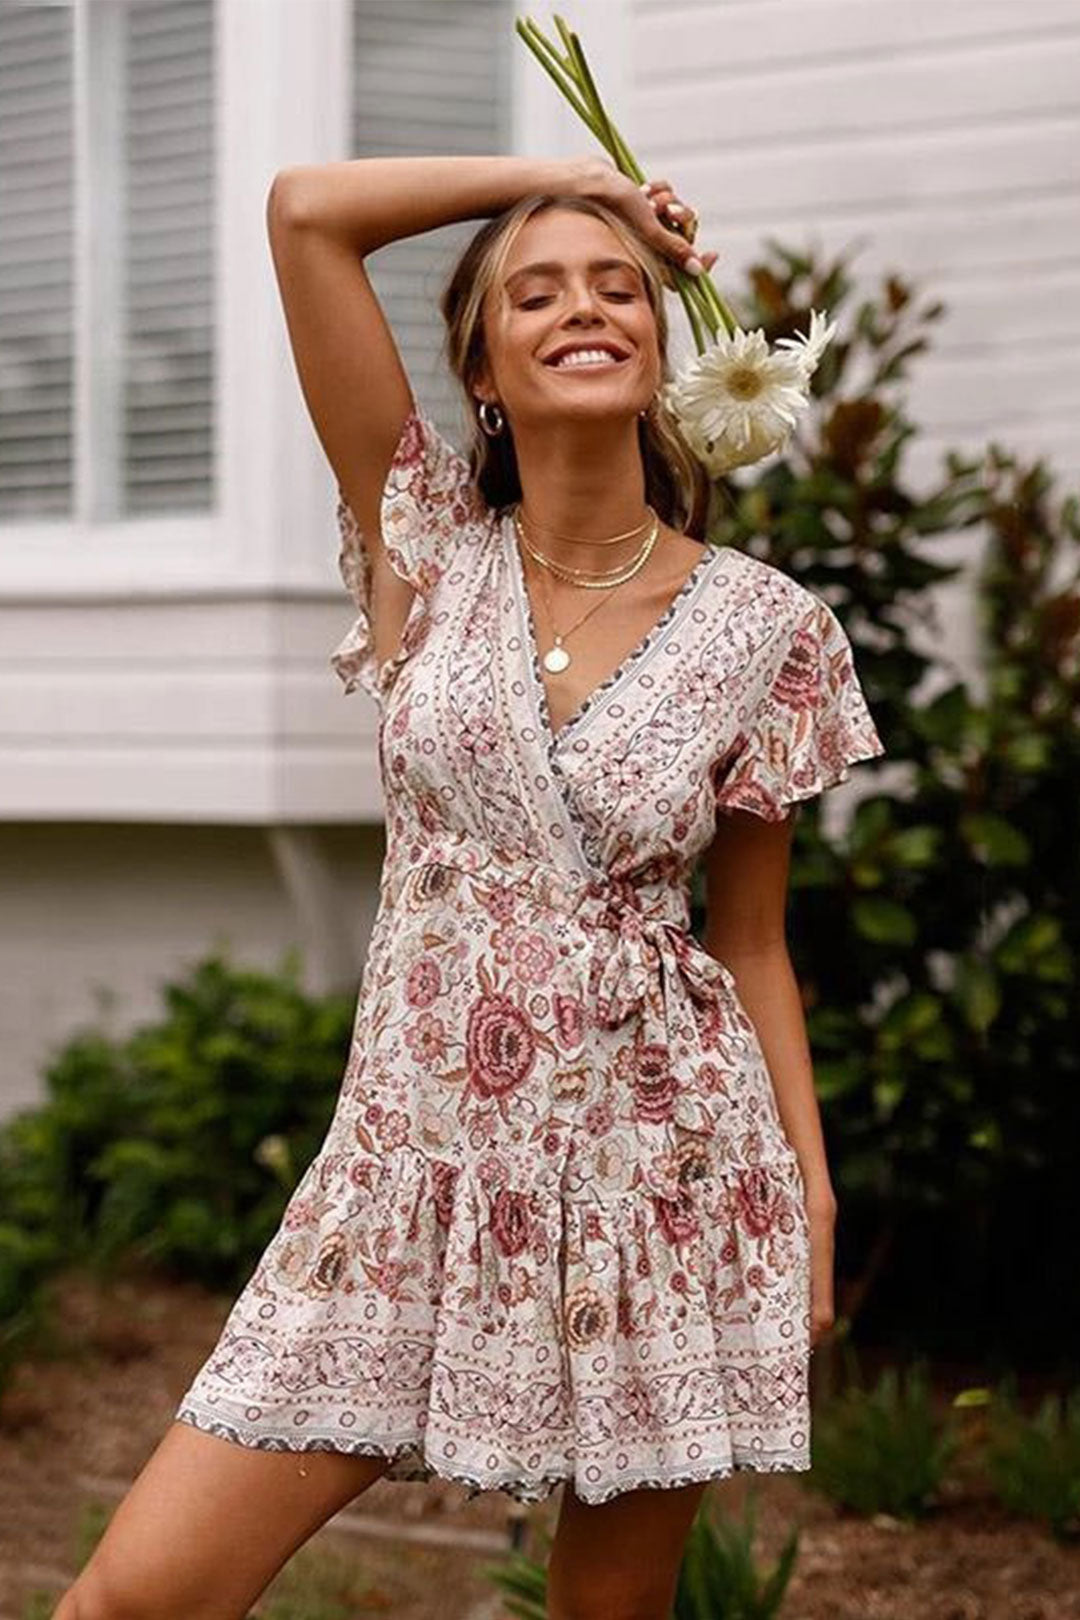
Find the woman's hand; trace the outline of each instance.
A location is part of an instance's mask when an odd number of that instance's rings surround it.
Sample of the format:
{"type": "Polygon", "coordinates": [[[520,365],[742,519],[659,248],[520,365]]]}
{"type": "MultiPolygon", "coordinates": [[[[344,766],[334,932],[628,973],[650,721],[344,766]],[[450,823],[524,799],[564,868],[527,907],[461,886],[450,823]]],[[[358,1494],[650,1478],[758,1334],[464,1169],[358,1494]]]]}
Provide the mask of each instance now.
{"type": "Polygon", "coordinates": [[[716,251],[695,252],[694,242],[697,226],[697,214],[676,195],[668,180],[647,181],[641,188],[605,157],[591,155],[570,162],[572,189],[578,194],[595,198],[618,210],[660,253],[689,274],[693,275],[712,268],[718,257],[716,251]]]}

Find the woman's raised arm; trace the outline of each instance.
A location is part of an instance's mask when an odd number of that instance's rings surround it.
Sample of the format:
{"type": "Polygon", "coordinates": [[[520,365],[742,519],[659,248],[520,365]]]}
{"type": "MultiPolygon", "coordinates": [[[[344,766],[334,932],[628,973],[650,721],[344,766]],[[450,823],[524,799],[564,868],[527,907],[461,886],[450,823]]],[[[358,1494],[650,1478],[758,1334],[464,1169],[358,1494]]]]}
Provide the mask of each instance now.
{"type": "Polygon", "coordinates": [[[489,217],[534,191],[575,189],[586,166],[579,161],[543,161],[513,156],[368,158],[284,169],[275,176],[267,200],[267,228],[290,341],[305,402],[337,480],[370,543],[377,572],[380,560],[379,503],[387,472],[410,406],[410,388],[394,338],[364,267],[364,257],[391,242],[465,219],[489,217]]]}

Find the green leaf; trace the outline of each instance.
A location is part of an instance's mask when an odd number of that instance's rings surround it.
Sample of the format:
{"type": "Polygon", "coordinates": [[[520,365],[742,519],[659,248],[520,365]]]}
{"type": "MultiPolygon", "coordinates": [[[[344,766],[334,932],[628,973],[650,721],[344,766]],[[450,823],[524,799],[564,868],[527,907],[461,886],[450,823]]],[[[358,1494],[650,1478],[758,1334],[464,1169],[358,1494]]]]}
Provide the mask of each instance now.
{"type": "Polygon", "coordinates": [[[905,906],[881,896],[861,896],[852,903],[852,918],[857,932],[866,939],[882,945],[911,945],[917,937],[917,919],[905,906]]]}
{"type": "Polygon", "coordinates": [[[1003,748],[1003,761],[1009,769],[1023,773],[1036,773],[1046,770],[1052,762],[1053,746],[1051,736],[1031,731],[1026,733],[1010,738],[1003,748]]]}
{"type": "Polygon", "coordinates": [[[908,827],[891,834],[887,842],[887,851],[900,866],[916,869],[924,868],[932,865],[940,850],[944,834],[941,828],[925,824],[908,827]]]}
{"type": "Polygon", "coordinates": [[[1025,865],[1030,858],[1031,851],[1028,839],[1002,817],[988,812],[972,812],[961,817],[959,825],[961,833],[970,846],[975,857],[990,867],[1025,865]]]}
{"type": "Polygon", "coordinates": [[[987,1406],[992,1401],[991,1391],[984,1387],[973,1387],[957,1392],[951,1403],[954,1408],[963,1409],[987,1406]]]}
{"type": "Polygon", "coordinates": [[[957,968],[956,995],[963,1014],[970,1028],[983,1034],[993,1024],[1001,1008],[1001,993],[997,974],[985,960],[969,956],[961,959],[957,968]]]}

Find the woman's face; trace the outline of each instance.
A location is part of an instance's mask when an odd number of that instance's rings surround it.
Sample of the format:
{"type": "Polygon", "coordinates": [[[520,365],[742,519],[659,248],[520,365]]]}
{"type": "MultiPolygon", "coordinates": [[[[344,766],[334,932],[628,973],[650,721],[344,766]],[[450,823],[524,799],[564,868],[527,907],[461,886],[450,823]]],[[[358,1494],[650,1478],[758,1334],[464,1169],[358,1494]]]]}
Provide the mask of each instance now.
{"type": "Polygon", "coordinates": [[[483,318],[488,363],[476,389],[479,397],[498,400],[511,424],[549,424],[557,419],[633,418],[649,404],[661,383],[661,364],[655,318],[647,297],[644,276],[617,235],[598,217],[556,207],[529,219],[518,232],[496,284],[488,291],[483,318]],[[582,357],[557,362],[576,352],[582,357]],[[602,349],[604,355],[582,353],[602,349]]]}

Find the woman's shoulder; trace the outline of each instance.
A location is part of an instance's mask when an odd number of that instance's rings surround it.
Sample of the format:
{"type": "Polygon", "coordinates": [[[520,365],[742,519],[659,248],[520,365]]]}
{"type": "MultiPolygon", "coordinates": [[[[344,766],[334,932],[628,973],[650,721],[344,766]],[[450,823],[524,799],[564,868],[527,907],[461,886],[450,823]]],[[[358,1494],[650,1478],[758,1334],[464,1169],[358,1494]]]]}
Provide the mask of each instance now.
{"type": "Polygon", "coordinates": [[[733,614],[758,619],[771,636],[780,628],[793,627],[827,606],[822,597],[776,565],[738,547],[725,545],[712,548],[719,553],[712,571],[712,581],[719,606],[726,606],[733,614]]]}

